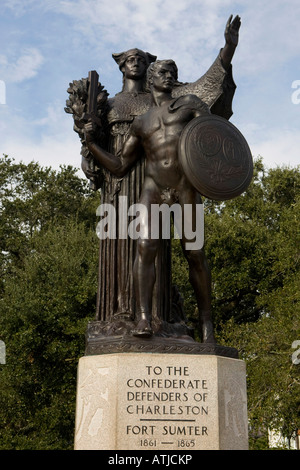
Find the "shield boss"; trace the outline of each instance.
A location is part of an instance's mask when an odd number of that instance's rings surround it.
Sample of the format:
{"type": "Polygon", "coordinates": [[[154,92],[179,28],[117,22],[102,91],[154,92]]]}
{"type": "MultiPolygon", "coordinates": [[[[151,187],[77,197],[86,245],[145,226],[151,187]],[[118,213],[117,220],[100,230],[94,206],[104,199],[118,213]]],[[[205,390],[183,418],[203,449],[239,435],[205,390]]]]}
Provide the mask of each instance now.
{"type": "Polygon", "coordinates": [[[234,198],[243,193],[249,185],[251,181],[253,173],[253,162],[251,152],[245,139],[238,129],[226,119],[213,115],[196,117],[185,127],[181,135],[179,143],[179,158],[184,172],[187,178],[197,191],[204,196],[211,199],[220,200],[226,200],[234,198]]]}

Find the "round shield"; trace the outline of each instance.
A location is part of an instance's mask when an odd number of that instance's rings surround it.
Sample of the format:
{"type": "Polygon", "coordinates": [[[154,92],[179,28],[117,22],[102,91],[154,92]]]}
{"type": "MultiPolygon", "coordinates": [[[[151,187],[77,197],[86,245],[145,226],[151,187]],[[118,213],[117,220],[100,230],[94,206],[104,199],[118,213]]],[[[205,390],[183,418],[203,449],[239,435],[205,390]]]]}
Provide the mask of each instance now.
{"type": "Polygon", "coordinates": [[[181,135],[179,143],[179,158],[184,172],[187,178],[197,191],[204,196],[211,199],[220,200],[226,200],[234,198],[238,196],[244,192],[250,184],[253,174],[253,162],[251,152],[245,139],[238,129],[231,123],[225,119],[215,115],[208,115],[195,118],[185,127],[181,135]]]}

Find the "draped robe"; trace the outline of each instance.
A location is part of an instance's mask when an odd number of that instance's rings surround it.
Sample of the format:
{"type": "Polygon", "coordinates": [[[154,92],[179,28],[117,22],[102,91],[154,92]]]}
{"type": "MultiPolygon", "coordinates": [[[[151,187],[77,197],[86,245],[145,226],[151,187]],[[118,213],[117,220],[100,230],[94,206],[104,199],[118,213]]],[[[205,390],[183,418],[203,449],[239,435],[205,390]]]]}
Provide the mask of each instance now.
{"type": "MultiPolygon", "coordinates": [[[[116,239],[110,239],[100,240],[98,290],[96,312],[96,320],[110,322],[120,318],[136,321],[136,313],[133,276],[133,267],[135,256],[135,240],[130,238],[124,239],[118,239],[118,225],[116,239]]],[[[180,84],[174,88],[172,95],[176,97],[188,94],[194,94],[204,101],[209,107],[212,113],[229,119],[232,114],[231,104],[236,87],[232,77],[232,67],[225,71],[219,54],[215,61],[206,73],[194,83],[180,84]]],[[[132,123],[135,117],[145,113],[152,104],[151,94],[146,92],[137,93],[121,92],[114,97],[108,100],[108,110],[107,117],[109,128],[109,136],[107,150],[113,154],[118,155],[129,132],[132,123]]],[[[174,311],[178,312],[178,307],[172,286],[171,271],[171,253],[170,240],[162,240],[156,261],[156,280],[152,303],[152,320],[170,322],[174,321],[174,311]]],[[[101,202],[113,204],[115,208],[118,221],[120,196],[127,196],[128,207],[138,202],[144,180],[145,160],[142,154],[134,167],[121,180],[104,169],[104,181],[101,190],[101,202]]]]}

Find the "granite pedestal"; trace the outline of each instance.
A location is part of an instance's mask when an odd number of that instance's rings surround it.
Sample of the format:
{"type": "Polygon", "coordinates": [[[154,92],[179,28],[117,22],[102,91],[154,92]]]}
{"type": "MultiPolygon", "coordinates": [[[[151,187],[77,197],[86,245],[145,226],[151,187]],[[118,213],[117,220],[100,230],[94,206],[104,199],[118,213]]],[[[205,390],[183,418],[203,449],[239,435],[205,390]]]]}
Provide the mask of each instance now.
{"type": "Polygon", "coordinates": [[[248,450],[248,434],[246,376],[245,363],[239,359],[211,354],[164,354],[152,352],[129,352],[125,353],[98,354],[85,356],[80,359],[78,370],[75,441],[75,450],[172,450],[181,451],[204,450],[248,450]]]}

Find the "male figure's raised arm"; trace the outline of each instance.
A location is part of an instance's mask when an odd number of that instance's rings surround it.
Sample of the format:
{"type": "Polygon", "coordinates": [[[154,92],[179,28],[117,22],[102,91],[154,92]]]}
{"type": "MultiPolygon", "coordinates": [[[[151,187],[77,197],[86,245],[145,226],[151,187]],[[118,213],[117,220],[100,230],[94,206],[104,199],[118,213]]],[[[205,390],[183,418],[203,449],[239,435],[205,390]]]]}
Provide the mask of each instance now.
{"type": "Polygon", "coordinates": [[[232,14],[226,23],[225,34],[225,44],[219,53],[218,56],[207,72],[196,81],[192,83],[188,83],[177,86],[173,89],[172,96],[177,97],[189,94],[194,94],[204,101],[210,108],[212,113],[228,119],[232,116],[232,102],[236,86],[232,77],[231,62],[236,48],[238,44],[241,21],[240,17],[236,16],[232,21],[232,14]]]}
{"type": "Polygon", "coordinates": [[[230,65],[236,48],[238,44],[239,36],[239,31],[241,23],[241,18],[237,15],[232,22],[232,14],[228,20],[226,26],[224,35],[225,37],[225,45],[220,54],[223,65],[226,70],[230,65]]]}

